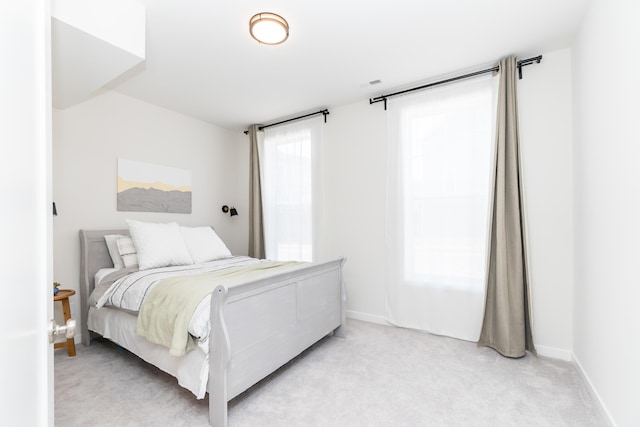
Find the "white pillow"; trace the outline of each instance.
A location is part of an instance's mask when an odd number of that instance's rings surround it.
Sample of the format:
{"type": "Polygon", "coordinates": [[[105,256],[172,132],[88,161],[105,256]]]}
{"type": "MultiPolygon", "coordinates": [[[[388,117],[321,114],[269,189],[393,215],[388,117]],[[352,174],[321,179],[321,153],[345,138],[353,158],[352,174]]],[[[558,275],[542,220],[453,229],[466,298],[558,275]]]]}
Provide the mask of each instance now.
{"type": "Polygon", "coordinates": [[[149,223],[127,219],[129,230],[137,251],[138,262],[140,270],[169,266],[193,264],[189,251],[180,232],[178,224],[174,222],[166,224],[160,223],[149,223]]]}
{"type": "Polygon", "coordinates": [[[231,253],[224,243],[211,227],[187,227],[181,226],[180,230],[194,263],[201,263],[222,258],[232,257],[231,253]]]}
{"type": "Polygon", "coordinates": [[[120,269],[124,268],[124,263],[118,249],[116,240],[120,237],[126,237],[123,235],[105,235],[104,238],[110,255],[115,269],[120,269]]]}
{"type": "Polygon", "coordinates": [[[121,236],[116,239],[116,243],[119,254],[123,263],[124,267],[129,268],[138,266],[138,261],[136,248],[133,241],[131,237],[127,236],[121,236]]]}

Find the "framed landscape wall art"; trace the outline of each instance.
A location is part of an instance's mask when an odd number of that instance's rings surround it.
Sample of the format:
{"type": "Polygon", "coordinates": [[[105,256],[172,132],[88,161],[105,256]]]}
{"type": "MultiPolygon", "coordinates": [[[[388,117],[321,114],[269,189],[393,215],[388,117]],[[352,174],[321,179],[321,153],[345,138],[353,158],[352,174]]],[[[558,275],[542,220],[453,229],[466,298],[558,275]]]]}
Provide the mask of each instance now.
{"type": "Polygon", "coordinates": [[[117,206],[118,211],[156,212],[179,213],[191,213],[192,198],[191,177],[191,171],[177,168],[124,159],[118,159],[117,206]]]}

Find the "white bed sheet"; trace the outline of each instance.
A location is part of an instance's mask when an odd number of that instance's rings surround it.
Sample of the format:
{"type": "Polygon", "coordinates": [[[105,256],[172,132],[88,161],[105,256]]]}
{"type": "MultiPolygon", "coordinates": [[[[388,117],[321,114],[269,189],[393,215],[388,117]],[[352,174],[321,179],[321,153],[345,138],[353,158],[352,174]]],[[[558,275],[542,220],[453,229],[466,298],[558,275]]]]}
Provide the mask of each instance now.
{"type": "Polygon", "coordinates": [[[137,319],[135,315],[121,310],[104,307],[97,309],[90,306],[88,316],[88,326],[89,330],[96,332],[135,354],[147,362],[177,378],[179,385],[189,390],[199,399],[205,398],[209,369],[209,363],[208,354],[204,352],[198,347],[183,356],[178,357],[169,355],[166,347],[152,343],[135,333],[137,319]]]}
{"type": "Polygon", "coordinates": [[[95,275],[95,279],[94,284],[99,284],[103,278],[112,273],[113,272],[118,271],[118,269],[116,268],[105,268],[98,270],[98,271],[95,275]]]}

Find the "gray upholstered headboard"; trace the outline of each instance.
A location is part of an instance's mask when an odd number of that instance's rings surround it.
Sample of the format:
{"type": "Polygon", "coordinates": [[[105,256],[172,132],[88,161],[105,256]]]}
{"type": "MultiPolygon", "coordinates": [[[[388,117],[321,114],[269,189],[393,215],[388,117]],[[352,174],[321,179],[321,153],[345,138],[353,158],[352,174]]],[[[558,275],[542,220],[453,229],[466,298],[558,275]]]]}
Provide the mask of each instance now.
{"type": "Polygon", "coordinates": [[[80,282],[81,325],[82,341],[84,345],[89,345],[91,338],[87,326],[88,308],[88,299],[95,286],[94,281],[96,272],[102,268],[107,268],[114,267],[104,239],[104,235],[115,234],[130,235],[127,229],[113,230],[79,230],[81,249],[80,282]]]}

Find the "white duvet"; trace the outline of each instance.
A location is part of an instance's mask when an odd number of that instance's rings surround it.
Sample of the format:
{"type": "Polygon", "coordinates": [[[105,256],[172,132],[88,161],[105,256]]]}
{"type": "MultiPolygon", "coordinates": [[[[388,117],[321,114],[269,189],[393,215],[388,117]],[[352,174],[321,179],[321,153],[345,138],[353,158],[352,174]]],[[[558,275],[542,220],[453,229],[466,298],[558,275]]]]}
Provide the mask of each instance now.
{"type": "MultiPolygon", "coordinates": [[[[137,313],[141,308],[145,298],[156,283],[165,278],[218,271],[229,267],[244,266],[261,262],[262,260],[243,256],[239,257],[231,257],[205,263],[183,266],[177,266],[135,271],[107,285],[113,274],[118,274],[119,270],[109,272],[100,270],[96,275],[96,286],[90,297],[90,304],[97,308],[109,306],[137,313]]],[[[195,339],[195,344],[208,354],[208,338],[210,330],[210,305],[211,295],[209,294],[197,307],[189,323],[188,331],[195,339]]]]}

